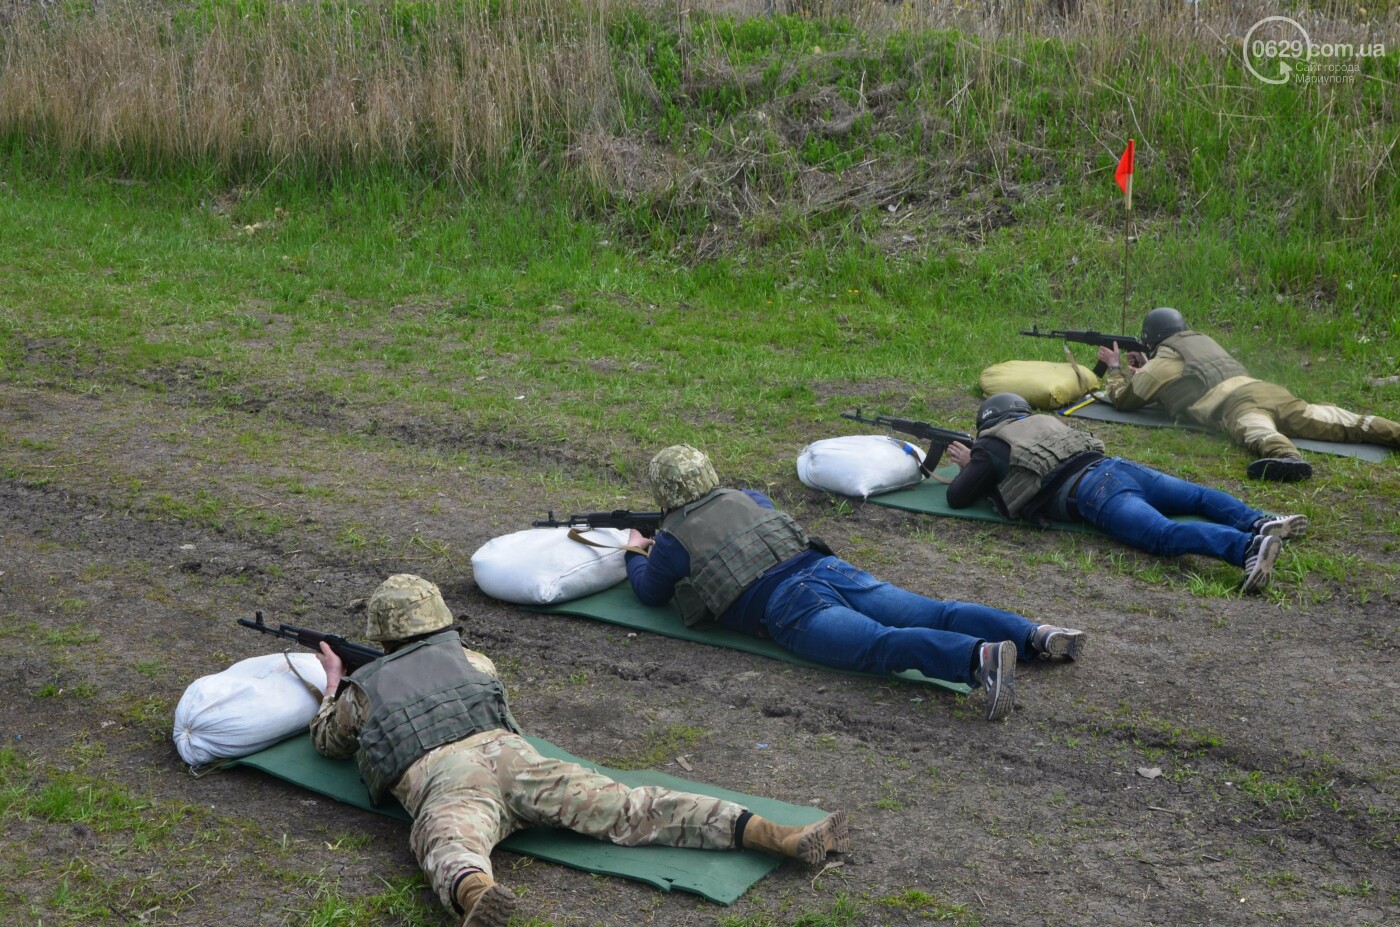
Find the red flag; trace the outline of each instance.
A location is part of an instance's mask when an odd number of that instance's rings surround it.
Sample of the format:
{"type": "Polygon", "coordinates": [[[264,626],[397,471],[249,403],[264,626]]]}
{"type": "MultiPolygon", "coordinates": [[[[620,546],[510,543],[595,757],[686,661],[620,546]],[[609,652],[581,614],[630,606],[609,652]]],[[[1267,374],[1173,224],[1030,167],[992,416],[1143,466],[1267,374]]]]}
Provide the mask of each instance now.
{"type": "Polygon", "coordinates": [[[1134,157],[1135,149],[1134,140],[1130,138],[1126,148],[1116,168],[1114,179],[1123,191],[1125,195],[1125,208],[1130,210],[1132,201],[1132,178],[1134,170],[1134,157]]]}

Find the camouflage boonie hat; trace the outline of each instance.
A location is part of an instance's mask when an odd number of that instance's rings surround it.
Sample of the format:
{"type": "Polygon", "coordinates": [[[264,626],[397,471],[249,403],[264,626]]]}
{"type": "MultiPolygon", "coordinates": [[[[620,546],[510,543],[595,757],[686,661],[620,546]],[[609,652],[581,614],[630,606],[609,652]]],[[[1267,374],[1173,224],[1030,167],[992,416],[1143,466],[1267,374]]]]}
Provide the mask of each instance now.
{"type": "Polygon", "coordinates": [[[428,580],[412,574],[396,574],[384,581],[370,597],[367,607],[366,639],[377,641],[395,641],[446,628],[452,625],[454,619],[446,605],[437,586],[428,580]]]}
{"type": "Polygon", "coordinates": [[[673,509],[700,498],[718,486],[719,479],[708,457],[702,452],[688,445],[675,445],[662,450],[651,460],[648,470],[648,479],[653,496],[662,509],[673,509]]]}

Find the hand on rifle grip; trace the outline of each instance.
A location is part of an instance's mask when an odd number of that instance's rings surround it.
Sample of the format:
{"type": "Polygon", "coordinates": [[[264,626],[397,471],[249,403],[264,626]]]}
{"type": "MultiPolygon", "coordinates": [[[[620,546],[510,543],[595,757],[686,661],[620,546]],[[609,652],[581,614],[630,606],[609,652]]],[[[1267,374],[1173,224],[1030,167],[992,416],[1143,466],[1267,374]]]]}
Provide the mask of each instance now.
{"type": "Polygon", "coordinates": [[[949,444],[946,450],[945,455],[950,461],[961,469],[966,467],[970,461],[971,451],[969,447],[961,442],[954,442],[949,444]]]}
{"type": "Polygon", "coordinates": [[[326,695],[333,695],[337,690],[341,679],[344,674],[344,664],[339,655],[335,653],[328,642],[320,641],[319,651],[316,655],[326,674],[326,695]]]}

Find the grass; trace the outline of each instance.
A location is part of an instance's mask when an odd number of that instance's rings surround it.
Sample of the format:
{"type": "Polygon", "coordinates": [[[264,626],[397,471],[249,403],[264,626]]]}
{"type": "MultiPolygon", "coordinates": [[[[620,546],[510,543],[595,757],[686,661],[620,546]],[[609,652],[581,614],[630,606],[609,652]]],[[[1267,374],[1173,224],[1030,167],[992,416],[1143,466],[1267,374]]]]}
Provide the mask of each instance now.
{"type": "Polygon", "coordinates": [[[705,740],[706,732],[704,728],[684,725],[670,725],[649,732],[625,750],[601,760],[600,764],[621,770],[629,770],[655,768],[692,749],[705,740]]]}
{"type": "Polygon", "coordinates": [[[747,916],[722,916],[717,920],[718,927],[848,927],[866,922],[862,919],[870,913],[870,906],[865,900],[855,898],[843,893],[838,893],[836,900],[823,909],[806,911],[781,920],[766,914],[747,916]]]}
{"type": "Polygon", "coordinates": [[[1339,800],[1333,789],[1336,783],[1335,777],[1326,768],[1313,771],[1304,776],[1274,776],[1258,770],[1251,770],[1233,780],[1232,785],[1255,802],[1257,806],[1286,823],[1297,821],[1315,814],[1322,809],[1337,811],[1339,800]]]}
{"type": "MultiPolygon", "coordinates": [[[[179,923],[187,910],[202,910],[227,881],[251,877],[278,888],[277,909],[296,923],[348,927],[374,924],[441,925],[443,916],[418,875],[380,880],[380,891],[344,897],[342,887],[319,872],[296,864],[298,845],[289,853],[273,838],[257,834],[242,817],[228,818],[203,807],[135,791],[115,781],[99,750],[67,757],[73,768],[61,768],[32,759],[11,745],[0,746],[0,814],[10,835],[23,835],[36,845],[69,848],[75,852],[29,854],[12,845],[0,854],[0,873],[6,881],[5,914],[36,923],[72,925],[140,921],[179,923]],[[102,846],[83,844],[85,833],[102,846]]],[[[368,844],[363,834],[337,838],[333,851],[353,860],[368,844]]]]}
{"type": "Polygon", "coordinates": [[[443,923],[440,910],[436,906],[425,903],[425,883],[421,877],[384,881],[382,892],[367,896],[345,897],[334,885],[318,881],[315,885],[316,893],[312,907],[299,922],[307,927],[372,927],[386,923],[402,924],[406,927],[439,927],[443,923]]]}

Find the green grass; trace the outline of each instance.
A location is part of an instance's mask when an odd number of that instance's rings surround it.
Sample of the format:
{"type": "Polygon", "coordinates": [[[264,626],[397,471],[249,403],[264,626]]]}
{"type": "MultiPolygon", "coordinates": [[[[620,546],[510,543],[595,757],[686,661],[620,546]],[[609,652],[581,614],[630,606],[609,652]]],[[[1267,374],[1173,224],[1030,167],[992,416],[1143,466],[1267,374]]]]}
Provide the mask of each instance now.
{"type": "Polygon", "coordinates": [[[443,922],[440,907],[426,902],[425,883],[421,877],[384,881],[383,890],[375,895],[348,897],[340,893],[334,885],[316,881],[316,895],[312,907],[299,922],[307,927],[374,927],[387,923],[412,927],[439,927],[443,922]]]}
{"type": "Polygon", "coordinates": [[[852,927],[863,922],[862,917],[867,913],[869,906],[864,900],[854,898],[843,893],[838,893],[836,900],[823,909],[806,911],[781,920],[767,913],[748,916],[722,916],[717,920],[718,927],[852,927]]]}
{"type": "MultiPolygon", "coordinates": [[[[181,922],[187,909],[203,910],[222,890],[222,884],[251,878],[268,887],[279,915],[295,923],[355,927],[387,923],[436,927],[444,922],[442,913],[418,874],[381,879],[379,891],[347,897],[342,887],[315,869],[298,864],[298,853],[306,853],[305,841],[265,835],[241,817],[222,817],[208,808],[137,791],[114,780],[113,770],[102,765],[103,750],[72,748],[62,768],[27,756],[11,745],[0,746],[0,814],[9,832],[46,847],[73,845],[77,852],[27,854],[18,843],[0,853],[0,874],[6,882],[5,913],[31,924],[78,925],[140,921],[157,915],[160,922],[181,922]]],[[[370,843],[363,834],[349,834],[326,845],[343,860],[354,860],[370,843]]],[[[244,896],[245,911],[258,911],[259,900],[244,896]]]]}
{"type": "Polygon", "coordinates": [[[705,740],[706,732],[704,728],[684,725],[670,725],[649,732],[617,754],[605,758],[600,761],[602,765],[622,770],[654,768],[693,748],[705,740]]]}
{"type": "Polygon", "coordinates": [[[1255,802],[1257,806],[1268,811],[1285,823],[1300,820],[1315,814],[1321,809],[1336,810],[1339,806],[1339,800],[1333,789],[1336,783],[1335,775],[1324,768],[1305,775],[1277,776],[1257,770],[1251,770],[1233,781],[1233,785],[1255,802]]]}
{"type": "Polygon", "coordinates": [[[952,922],[965,927],[971,927],[981,923],[981,918],[969,909],[967,905],[947,902],[925,892],[911,889],[897,895],[888,896],[877,901],[878,905],[903,910],[914,914],[925,920],[940,922],[952,922]]]}
{"type": "MultiPolygon", "coordinates": [[[[70,370],[96,367],[103,381],[196,391],[203,401],[237,405],[254,389],[283,410],[308,393],[348,404],[345,418],[390,422],[416,418],[462,423],[469,436],[552,446],[584,441],[616,480],[636,481],[648,450],[682,440],[711,449],[728,475],[762,481],[786,472],[796,446],[815,436],[840,432],[836,414],[857,402],[962,426],[970,424],[977,371],[996,358],[1043,355],[1044,347],[1016,340],[1014,330],[1039,319],[1116,327],[1113,317],[1008,294],[1002,275],[1036,275],[1047,288],[1075,245],[1061,239],[1074,220],[1010,230],[979,248],[898,259],[857,245],[835,264],[821,251],[739,266],[727,261],[687,269],[603,242],[608,231],[553,212],[468,200],[450,216],[404,215],[421,230],[412,252],[390,251],[372,232],[396,221],[377,215],[373,190],[345,191],[359,215],[342,227],[311,201],[299,206],[279,240],[248,244],[200,222],[200,207],[175,193],[138,206],[101,184],[76,194],[31,177],[23,197],[0,198],[0,228],[6,228],[13,270],[0,285],[0,355],[10,359],[2,375],[20,382],[56,379],[78,389],[70,370]],[[292,283],[282,279],[283,253],[305,253],[307,266],[292,283]],[[46,278],[26,268],[54,256],[46,278]],[[165,294],[169,280],[181,281],[182,300],[165,294]],[[94,281],[82,267],[113,269],[94,281]]],[[[1290,333],[1270,324],[1271,293],[1232,298],[1233,331],[1215,333],[1259,371],[1299,390],[1365,408],[1375,401],[1356,384],[1361,374],[1385,372],[1383,344],[1318,358],[1303,380],[1295,359],[1323,344],[1336,349],[1330,316],[1299,312],[1316,324],[1290,333]]],[[[1139,249],[1140,287],[1208,322],[1208,313],[1172,292],[1178,259],[1145,242],[1139,249]]],[[[1202,467],[1201,478],[1235,470],[1237,453],[1209,436],[1155,436],[1136,445],[1189,443],[1193,453],[1231,458],[1229,467],[1202,467]]],[[[177,517],[213,524],[229,517],[212,491],[198,498],[157,500],[177,517]]],[[[1164,228],[1165,235],[1209,260],[1223,230],[1164,228]]],[[[1111,256],[1098,271],[1104,302],[1111,306],[1111,256]]],[[[1206,266],[1192,278],[1231,274],[1206,266]]],[[[253,511],[273,532],[275,515],[253,511]]]]}

